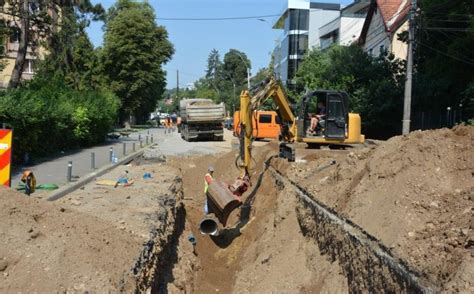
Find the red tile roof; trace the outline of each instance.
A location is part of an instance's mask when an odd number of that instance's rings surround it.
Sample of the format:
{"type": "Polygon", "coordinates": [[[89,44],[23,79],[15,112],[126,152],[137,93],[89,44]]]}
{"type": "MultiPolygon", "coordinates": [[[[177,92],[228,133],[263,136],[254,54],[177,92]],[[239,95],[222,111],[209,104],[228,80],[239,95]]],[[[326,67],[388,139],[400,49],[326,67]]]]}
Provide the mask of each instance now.
{"type": "Polygon", "coordinates": [[[359,37],[358,44],[363,45],[366,40],[368,30],[374,14],[379,9],[381,13],[386,32],[392,33],[407,19],[408,15],[411,5],[411,0],[372,0],[364,23],[362,31],[359,37]]]}
{"type": "Polygon", "coordinates": [[[392,31],[392,29],[396,28],[401,20],[406,19],[411,5],[411,0],[377,0],[377,5],[380,10],[385,24],[388,31],[392,31]]]}

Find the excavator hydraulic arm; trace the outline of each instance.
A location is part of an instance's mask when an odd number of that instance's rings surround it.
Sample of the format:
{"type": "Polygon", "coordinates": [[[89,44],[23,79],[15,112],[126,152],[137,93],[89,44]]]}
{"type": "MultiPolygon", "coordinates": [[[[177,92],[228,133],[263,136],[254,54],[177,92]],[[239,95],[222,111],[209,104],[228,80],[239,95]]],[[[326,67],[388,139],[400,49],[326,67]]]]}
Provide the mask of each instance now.
{"type": "Polygon", "coordinates": [[[230,213],[241,205],[240,196],[247,190],[250,185],[252,154],[253,131],[252,118],[253,113],[267,100],[272,98],[278,109],[277,110],[281,119],[282,125],[282,130],[279,154],[280,157],[284,157],[291,161],[295,160],[294,146],[293,145],[296,139],[296,119],[292,111],[286,94],[281,82],[273,77],[271,77],[249,90],[242,91],[240,98],[240,155],[237,161],[237,166],[240,171],[240,175],[232,184],[228,185],[220,181],[214,181],[209,187],[207,194],[209,207],[212,214],[205,217],[200,223],[200,229],[201,233],[215,236],[219,234],[219,223],[225,226],[230,213]]]}

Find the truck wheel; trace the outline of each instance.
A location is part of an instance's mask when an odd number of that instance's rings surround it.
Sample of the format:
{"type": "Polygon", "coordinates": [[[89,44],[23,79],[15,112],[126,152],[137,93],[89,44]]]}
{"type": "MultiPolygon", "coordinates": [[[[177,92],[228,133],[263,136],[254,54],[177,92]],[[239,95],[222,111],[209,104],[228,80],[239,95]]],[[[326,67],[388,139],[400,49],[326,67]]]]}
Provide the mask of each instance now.
{"type": "Polygon", "coordinates": [[[184,139],[185,141],[189,142],[189,134],[187,126],[184,131],[185,132],[184,139]]]}

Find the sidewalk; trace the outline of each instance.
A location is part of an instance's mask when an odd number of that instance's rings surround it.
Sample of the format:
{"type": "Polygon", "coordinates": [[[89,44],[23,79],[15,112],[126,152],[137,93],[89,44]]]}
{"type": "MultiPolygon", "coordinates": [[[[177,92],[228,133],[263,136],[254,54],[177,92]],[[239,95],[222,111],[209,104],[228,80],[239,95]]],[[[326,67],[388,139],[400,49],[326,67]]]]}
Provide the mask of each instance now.
{"type": "Polygon", "coordinates": [[[95,167],[96,169],[110,163],[109,154],[110,147],[112,147],[115,154],[119,159],[124,157],[123,150],[123,144],[126,143],[126,153],[127,155],[133,152],[133,143],[135,143],[136,150],[140,150],[140,144],[138,140],[140,134],[145,148],[147,135],[149,132],[149,145],[151,142],[151,136],[152,134],[155,144],[159,139],[164,137],[164,128],[150,128],[152,129],[143,130],[131,134],[129,138],[121,138],[117,140],[111,140],[98,146],[66,152],[50,159],[32,166],[25,167],[21,167],[12,174],[12,188],[16,188],[20,181],[23,170],[26,169],[32,170],[37,180],[37,184],[54,183],[52,184],[63,185],[67,183],[67,178],[68,162],[72,160],[73,166],[72,171],[73,181],[79,177],[81,177],[93,171],[91,164],[91,153],[95,152],[95,167]]]}

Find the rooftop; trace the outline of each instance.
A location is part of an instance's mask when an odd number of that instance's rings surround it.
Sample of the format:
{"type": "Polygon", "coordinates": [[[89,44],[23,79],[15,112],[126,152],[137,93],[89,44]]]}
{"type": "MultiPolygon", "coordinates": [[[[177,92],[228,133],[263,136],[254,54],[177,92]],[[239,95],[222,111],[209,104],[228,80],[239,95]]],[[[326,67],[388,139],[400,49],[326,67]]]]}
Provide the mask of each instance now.
{"type": "Polygon", "coordinates": [[[310,10],[308,9],[331,10],[340,10],[340,4],[336,3],[329,2],[325,2],[306,0],[288,0],[286,5],[283,7],[281,15],[273,25],[273,29],[283,29],[285,20],[288,15],[288,11],[291,9],[305,9],[310,10]]]}

